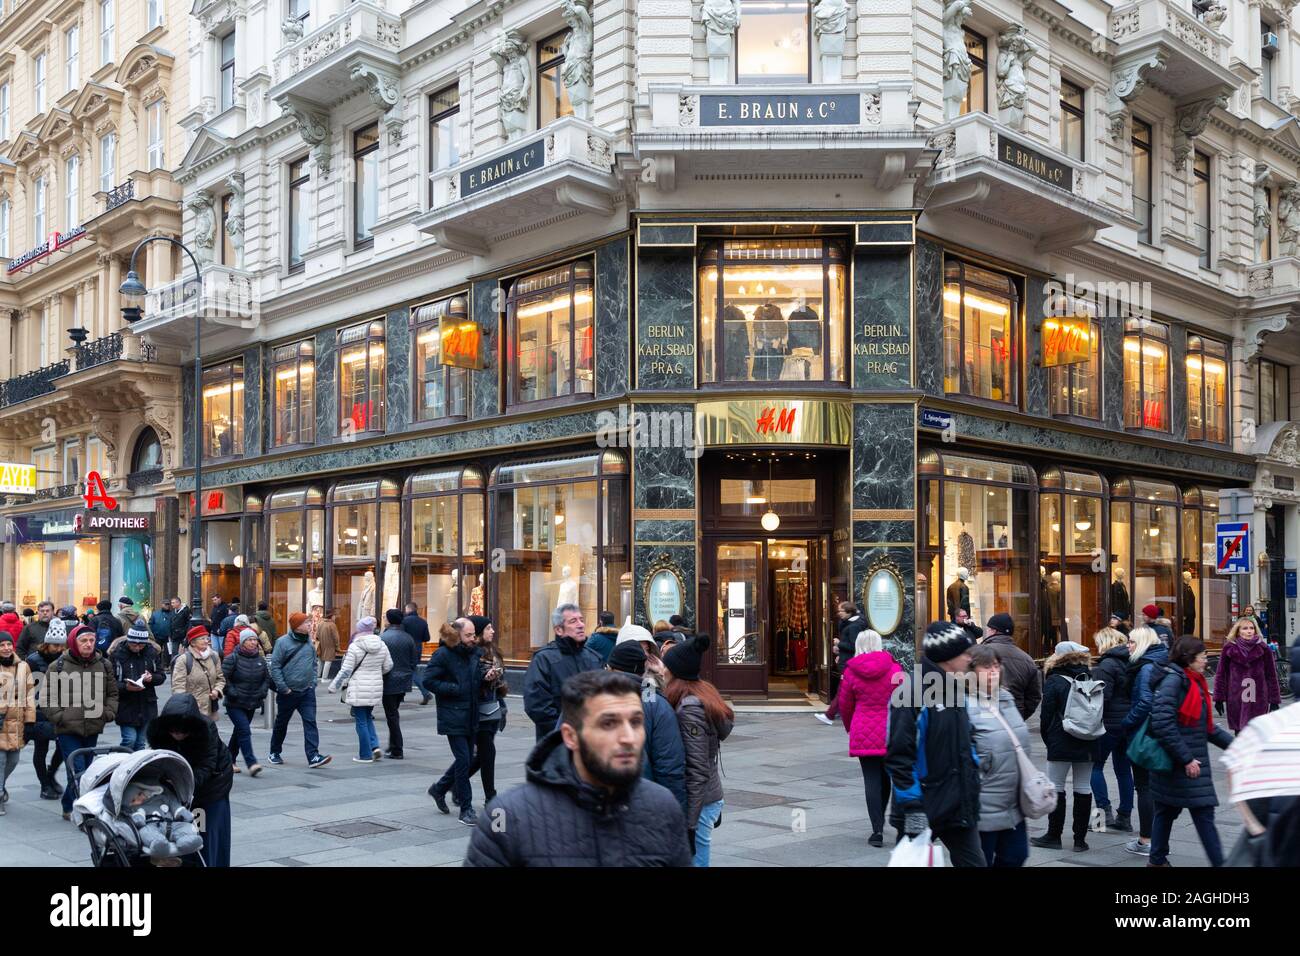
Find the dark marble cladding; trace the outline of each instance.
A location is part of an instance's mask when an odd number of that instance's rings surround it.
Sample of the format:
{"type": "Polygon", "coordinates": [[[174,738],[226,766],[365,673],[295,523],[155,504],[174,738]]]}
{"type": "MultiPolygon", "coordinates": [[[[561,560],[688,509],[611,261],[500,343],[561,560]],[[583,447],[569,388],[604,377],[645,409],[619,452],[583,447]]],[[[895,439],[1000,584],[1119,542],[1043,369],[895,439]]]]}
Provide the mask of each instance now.
{"type": "Polygon", "coordinates": [[[321,443],[333,440],[337,433],[339,410],[339,403],[336,380],[336,352],[337,332],[333,329],[317,332],[315,343],[316,385],[315,399],[316,441],[321,443]]]}
{"type": "MultiPolygon", "coordinates": [[[[686,456],[684,448],[670,447],[635,448],[633,453],[635,508],[668,509],[694,509],[696,505],[696,491],[695,487],[696,459],[686,456]]],[[[636,411],[651,413],[656,412],[693,414],[693,405],[637,404],[636,411]]]]}
{"type": "Polygon", "coordinates": [[[1101,350],[1103,354],[1103,426],[1109,430],[1120,431],[1123,427],[1123,351],[1124,321],[1121,316],[1111,316],[1103,319],[1101,350]]]}
{"type": "Polygon", "coordinates": [[[916,537],[914,522],[894,520],[859,520],[853,522],[853,539],[858,542],[885,542],[914,543],[916,537]]]}
{"type": "Polygon", "coordinates": [[[682,520],[648,519],[650,520],[635,520],[634,525],[634,542],[668,542],[694,544],[696,535],[696,525],[694,521],[682,520]]]}
{"type": "Polygon", "coordinates": [[[917,387],[928,394],[942,397],[942,297],[943,255],[941,246],[928,240],[918,239],[914,248],[915,264],[915,327],[913,347],[917,372],[917,387]]]}
{"type": "Polygon", "coordinates": [[[471,373],[471,393],[472,417],[476,419],[495,416],[499,409],[499,361],[502,354],[501,337],[504,333],[503,323],[495,306],[498,293],[498,281],[491,279],[475,282],[472,291],[472,307],[474,319],[488,335],[488,345],[487,368],[471,373]]]}
{"type": "Polygon", "coordinates": [[[910,672],[915,664],[916,609],[915,604],[915,563],[912,548],[873,548],[854,548],[854,600],[861,603],[865,612],[865,600],[864,589],[867,582],[869,569],[878,559],[887,558],[894,566],[904,581],[904,606],[901,622],[894,633],[884,638],[884,649],[892,655],[904,669],[910,672]]]}
{"type": "Polygon", "coordinates": [[[1187,333],[1185,327],[1174,325],[1170,332],[1170,348],[1171,392],[1170,399],[1171,421],[1171,435],[1176,440],[1185,441],[1187,437],[1188,422],[1186,361],[1187,347],[1187,333]]]}
{"type": "Polygon", "coordinates": [[[1042,346],[1042,322],[1046,311],[1045,284],[1040,277],[1030,277],[1026,280],[1025,305],[1027,326],[1031,331],[1031,340],[1028,352],[1026,391],[1026,409],[1030,414],[1047,416],[1049,412],[1047,407],[1049,370],[1041,366],[1042,346]]]}
{"type": "MultiPolygon", "coordinates": [[[[592,435],[597,429],[596,412],[584,412],[541,420],[504,424],[437,435],[427,435],[372,444],[339,444],[307,456],[204,470],[204,485],[235,484],[283,479],[292,480],[326,471],[368,468],[376,471],[405,467],[414,462],[434,456],[467,456],[539,442],[558,441],[571,436],[592,435]]],[[[178,490],[189,490],[193,485],[192,475],[177,478],[178,490]]],[[[519,453],[522,459],[540,453],[521,447],[519,453]]]]}
{"type": "Polygon", "coordinates": [[[679,246],[694,247],[696,240],[695,228],[690,225],[663,225],[641,224],[639,231],[639,242],[649,246],[675,245],[679,246]]]}
{"type": "Polygon", "coordinates": [[[914,507],[915,464],[916,458],[913,404],[855,404],[853,428],[854,440],[853,507],[872,509],[914,507]]]}
{"type": "MultiPolygon", "coordinates": [[[[685,592],[683,602],[685,610],[683,615],[688,622],[696,622],[696,553],[694,544],[686,545],[636,545],[633,550],[634,572],[634,622],[651,629],[654,622],[648,620],[644,597],[647,569],[662,553],[668,553],[681,572],[685,583],[685,592]]],[[[700,628],[707,633],[709,626],[707,622],[700,628]]]]}
{"type": "Polygon", "coordinates": [[[856,242],[861,243],[887,243],[911,246],[913,242],[913,225],[912,220],[908,219],[893,223],[861,223],[856,226],[856,242]]]}
{"type": "Polygon", "coordinates": [[[193,467],[194,463],[193,448],[193,437],[196,425],[196,421],[194,397],[194,371],[192,365],[187,364],[181,368],[182,388],[181,388],[182,406],[182,438],[181,458],[183,465],[187,467],[193,467]]]}
{"type": "MultiPolygon", "coordinates": [[[[637,352],[642,351],[640,346],[689,343],[694,340],[695,315],[694,300],[694,264],[690,250],[682,250],[682,255],[641,255],[638,262],[637,297],[637,352]],[[651,339],[648,334],[649,327],[667,325],[680,327],[687,334],[684,340],[651,339]]],[[[637,355],[636,386],[641,389],[695,388],[695,355],[664,357],[637,355]],[[655,363],[672,366],[681,365],[681,373],[652,368],[655,363]]]]}
{"type": "Polygon", "coordinates": [[[1066,432],[958,413],[956,417],[956,430],[960,436],[1023,446],[1039,455],[1054,451],[1104,460],[1114,465],[1150,466],[1211,474],[1227,480],[1252,481],[1254,476],[1254,465],[1172,450],[1143,444],[1140,436],[1135,436],[1134,442],[1066,432]]]}
{"type": "Polygon", "coordinates": [[[597,398],[623,393],[629,387],[628,352],[630,322],[629,269],[629,239],[621,238],[596,249],[596,324],[595,339],[598,345],[595,363],[597,398]]]}
{"type": "Polygon", "coordinates": [[[874,389],[909,388],[911,379],[910,250],[892,251],[855,255],[853,289],[853,380],[855,388],[874,389]],[[864,335],[864,329],[881,327],[898,329],[898,335],[864,335]]]}
{"type": "Polygon", "coordinates": [[[242,354],[245,380],[244,391],[244,454],[251,457],[262,454],[265,447],[266,423],[263,417],[263,359],[261,346],[254,346],[245,350],[242,354]]]}
{"type": "Polygon", "coordinates": [[[386,329],[387,377],[386,381],[387,429],[390,433],[403,431],[409,423],[412,401],[411,362],[410,357],[412,338],[409,327],[409,313],[405,307],[388,312],[386,329]]]}

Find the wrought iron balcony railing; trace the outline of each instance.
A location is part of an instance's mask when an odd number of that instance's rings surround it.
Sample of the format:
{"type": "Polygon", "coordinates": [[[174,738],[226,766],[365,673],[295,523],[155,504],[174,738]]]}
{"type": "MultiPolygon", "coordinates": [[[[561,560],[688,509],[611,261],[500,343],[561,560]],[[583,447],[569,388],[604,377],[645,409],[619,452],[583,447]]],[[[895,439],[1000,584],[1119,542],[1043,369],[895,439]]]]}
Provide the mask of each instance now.
{"type": "Polygon", "coordinates": [[[111,334],[89,342],[74,346],[74,354],[76,358],[76,369],[80,371],[117,360],[123,355],[123,341],[121,333],[111,333],[111,334]]]}
{"type": "Polygon", "coordinates": [[[55,388],[54,383],[56,379],[69,373],[69,363],[66,359],[59,362],[7,380],[0,384],[0,407],[6,407],[53,392],[55,388]]]}
{"type": "Polygon", "coordinates": [[[163,476],[163,468],[156,468],[129,473],[126,478],[127,487],[133,491],[161,483],[163,476]]]}
{"type": "Polygon", "coordinates": [[[110,211],[135,197],[135,185],[134,180],[127,180],[107,193],[105,211],[110,211]]]}
{"type": "Polygon", "coordinates": [[[85,485],[83,481],[39,489],[33,495],[35,500],[68,498],[84,494],[85,485]]]}

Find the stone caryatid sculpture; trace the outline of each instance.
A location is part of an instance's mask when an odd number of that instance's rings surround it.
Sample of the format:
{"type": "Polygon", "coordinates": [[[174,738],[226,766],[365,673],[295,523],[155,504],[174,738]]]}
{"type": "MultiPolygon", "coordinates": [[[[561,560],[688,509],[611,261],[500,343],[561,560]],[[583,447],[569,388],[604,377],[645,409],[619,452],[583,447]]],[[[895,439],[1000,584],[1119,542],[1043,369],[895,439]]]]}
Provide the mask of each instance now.
{"type": "Polygon", "coordinates": [[[563,0],[562,15],[570,30],[564,42],[562,53],[564,57],[562,77],[575,117],[588,122],[592,120],[593,88],[593,24],[589,6],[590,0],[563,0]]]}
{"type": "Polygon", "coordinates": [[[1279,232],[1279,254],[1285,257],[1295,257],[1300,255],[1300,185],[1291,182],[1279,192],[1278,216],[1279,232]]]}
{"type": "Polygon", "coordinates": [[[503,74],[498,99],[501,121],[508,141],[516,140],[526,132],[528,124],[528,112],[531,90],[531,80],[528,59],[528,43],[517,30],[499,30],[489,52],[503,74]]]}
{"type": "Polygon", "coordinates": [[[967,94],[971,75],[972,65],[965,46],[964,23],[973,14],[968,0],[950,0],[943,6],[943,74],[944,78],[943,93],[945,113],[945,121],[956,119],[961,113],[962,103],[967,94]]]}
{"type": "Polygon", "coordinates": [[[814,33],[817,38],[821,64],[821,78],[823,83],[839,83],[842,78],[842,64],[848,18],[848,7],[845,0],[820,0],[813,9],[814,33]]]}
{"type": "Polygon", "coordinates": [[[233,172],[225,179],[230,192],[230,201],[225,223],[226,232],[242,266],[242,251],[244,242],[245,178],[243,172],[233,172]]]}
{"type": "Polygon", "coordinates": [[[204,193],[199,193],[188,198],[186,202],[194,217],[193,235],[192,239],[196,258],[205,265],[213,260],[215,244],[215,219],[212,197],[204,193]]]}
{"type": "Polygon", "coordinates": [[[1011,128],[1020,129],[1023,125],[1028,89],[1028,84],[1024,71],[1025,65],[1038,49],[1022,25],[1016,25],[1001,34],[998,39],[999,51],[997,66],[997,90],[999,107],[1006,111],[1004,120],[1011,128]]]}
{"type": "Polygon", "coordinates": [[[704,0],[701,10],[701,18],[706,30],[706,51],[709,62],[709,85],[722,85],[730,83],[731,62],[734,45],[734,37],[740,21],[740,10],[736,0],[704,0]]]}
{"type": "Polygon", "coordinates": [[[1267,185],[1270,174],[1269,167],[1264,163],[1255,164],[1251,182],[1253,189],[1253,215],[1254,237],[1257,249],[1262,249],[1267,240],[1271,223],[1271,213],[1267,185]]]}

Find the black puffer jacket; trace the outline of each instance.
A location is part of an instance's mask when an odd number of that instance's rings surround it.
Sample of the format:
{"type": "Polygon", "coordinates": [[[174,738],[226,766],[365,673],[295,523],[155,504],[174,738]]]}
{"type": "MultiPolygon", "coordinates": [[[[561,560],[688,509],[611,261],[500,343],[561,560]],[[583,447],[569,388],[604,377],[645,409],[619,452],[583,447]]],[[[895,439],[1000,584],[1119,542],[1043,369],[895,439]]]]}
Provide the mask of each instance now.
{"type": "Polygon", "coordinates": [[[432,656],[425,669],[423,686],[436,697],[438,734],[446,736],[471,736],[476,732],[478,721],[478,692],[482,674],[478,665],[479,653],[478,647],[463,641],[454,646],[441,646],[432,656]]]}
{"type": "Polygon", "coordinates": [[[241,643],[222,662],[222,669],[225,680],[224,695],[227,711],[233,708],[255,710],[264,700],[271,687],[270,665],[259,649],[251,654],[246,653],[241,643]]]}
{"type": "Polygon", "coordinates": [[[1129,655],[1128,646],[1120,645],[1110,649],[1103,654],[1092,668],[1092,677],[1105,681],[1103,721],[1106,731],[1113,734],[1122,734],[1123,724],[1131,706],[1129,655]]]}
{"type": "Polygon", "coordinates": [[[119,703],[115,721],[119,726],[143,727],[158,714],[156,687],[170,679],[166,669],[162,664],[159,652],[152,644],[145,644],[138,653],[131,650],[130,645],[124,641],[110,655],[119,689],[119,703]],[[130,689],[126,684],[127,680],[138,680],[146,670],[151,675],[142,691],[130,689]]]}
{"type": "Polygon", "coordinates": [[[1174,765],[1170,772],[1151,772],[1151,792],[1153,800],[1175,807],[1190,808],[1218,806],[1218,802],[1212,776],[1208,745],[1211,741],[1224,750],[1233,742],[1233,736],[1220,724],[1216,724],[1213,735],[1208,734],[1208,721],[1210,717],[1211,695],[1206,692],[1200,720],[1190,726],[1178,722],[1178,712],[1192,682],[1182,668],[1170,663],[1163,663],[1153,675],[1154,696],[1150,718],[1150,731],[1169,754],[1174,765]],[[1184,767],[1194,759],[1200,761],[1200,772],[1197,778],[1187,777],[1184,767]]]}
{"type": "Polygon", "coordinates": [[[678,802],[667,789],[640,776],[625,789],[611,793],[583,782],[578,776],[560,730],[555,730],[538,743],[526,762],[526,783],[492,799],[473,833],[464,866],[491,867],[687,867],[691,862],[684,818],[678,802]],[[499,820],[510,821],[505,827],[493,823],[499,820]]]}
{"type": "Polygon", "coordinates": [[[411,634],[401,627],[390,625],[380,634],[380,639],[388,648],[392,662],[392,667],[383,677],[383,695],[405,694],[411,687],[413,675],[418,665],[420,654],[419,648],[411,634]]]}
{"type": "Polygon", "coordinates": [[[861,615],[857,614],[840,623],[837,645],[837,664],[842,670],[856,653],[856,639],[861,632],[866,629],[866,622],[861,615]]]}
{"type": "Polygon", "coordinates": [[[675,712],[685,754],[685,774],[687,801],[687,827],[694,831],[703,807],[724,798],[718,765],[721,744],[730,734],[734,726],[734,717],[715,721],[710,718],[702,702],[695,696],[689,695],[682,698],[675,712]]]}
{"type": "Polygon", "coordinates": [[[193,697],[188,694],[175,694],[164,704],[161,714],[150,723],[146,734],[150,748],[171,750],[181,755],[191,767],[195,781],[194,807],[206,807],[228,798],[233,782],[233,767],[229,750],[214,722],[202,716],[193,697]],[[184,730],[189,735],[181,741],[171,737],[171,730],[184,730]]]}
{"type": "Polygon", "coordinates": [[[1040,724],[1040,733],[1047,749],[1047,760],[1074,763],[1094,760],[1096,746],[1094,741],[1082,740],[1067,733],[1062,726],[1066,702],[1074,680],[1079,677],[1091,677],[1087,663],[1090,658],[1086,652],[1080,652],[1063,656],[1045,678],[1040,724]]]}
{"type": "Polygon", "coordinates": [[[557,637],[535,653],[526,672],[523,692],[525,712],[535,724],[538,741],[555,728],[560,716],[561,689],[564,681],[578,673],[603,668],[599,655],[568,637],[557,637]]]}

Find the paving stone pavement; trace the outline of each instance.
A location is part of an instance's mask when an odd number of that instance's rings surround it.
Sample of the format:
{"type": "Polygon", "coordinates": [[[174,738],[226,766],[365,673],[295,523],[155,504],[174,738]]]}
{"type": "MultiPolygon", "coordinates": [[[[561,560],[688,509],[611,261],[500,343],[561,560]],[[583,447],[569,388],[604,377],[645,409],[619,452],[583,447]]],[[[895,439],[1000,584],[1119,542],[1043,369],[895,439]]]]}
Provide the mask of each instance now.
{"type": "MultiPolygon", "coordinates": [[[[462,862],[470,831],[453,816],[440,815],[424,791],[451,762],[445,739],[436,735],[435,705],[421,706],[414,692],[402,708],[406,760],[353,764],[357,752],[353,721],[334,695],[318,693],[322,752],[334,755],[329,767],[307,770],[297,717],[291,724],[282,767],[265,763],[270,730],[254,726],[254,747],[266,770],[256,779],[237,774],[232,793],[233,839],[232,864],[239,866],[457,866],[462,862]],[[325,827],[362,821],[377,824],[368,835],[350,836],[322,832],[325,827]]],[[[725,803],[722,826],[713,833],[714,866],[885,866],[893,831],[884,850],[871,848],[859,765],[847,755],[847,737],[839,726],[828,727],[805,714],[742,712],[723,752],[725,803]]],[[[59,802],[40,800],[29,748],[9,782],[9,813],[0,820],[0,866],[88,866],[88,840],[61,818],[59,802]]],[[[1130,834],[1096,832],[1089,835],[1089,852],[1057,851],[1031,849],[1030,866],[1145,866],[1145,860],[1122,849],[1130,834]]],[[[497,790],[503,790],[523,781],[523,763],[535,739],[518,698],[511,698],[508,727],[497,739],[497,790]]],[[[1208,865],[1188,816],[1184,813],[1174,826],[1170,860],[1175,867],[1208,865]]],[[[1225,773],[1214,750],[1214,775],[1221,803],[1216,819],[1226,851],[1236,840],[1240,826],[1236,813],[1226,806],[1225,773]]],[[[1036,764],[1044,762],[1041,742],[1032,724],[1036,764]]],[[[119,731],[111,726],[100,742],[116,743],[119,731]]],[[[477,777],[472,781],[476,803],[481,806],[482,790],[477,777]]],[[[1045,821],[1031,822],[1030,835],[1043,832],[1045,821]]],[[[382,743],[387,746],[387,732],[381,718],[377,723],[382,743]]],[[[220,727],[229,736],[232,727],[223,714],[220,727]]],[[[1108,767],[1108,781],[1115,801],[1114,777],[1108,767]]]]}

